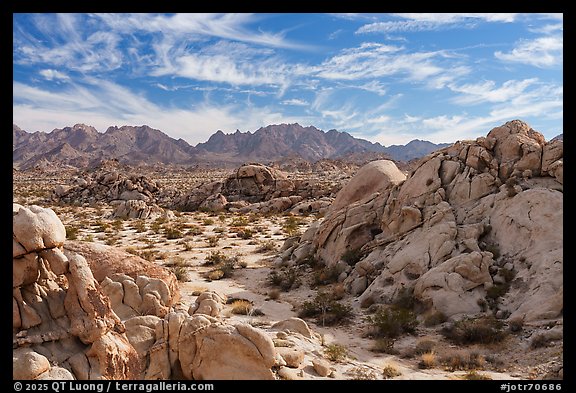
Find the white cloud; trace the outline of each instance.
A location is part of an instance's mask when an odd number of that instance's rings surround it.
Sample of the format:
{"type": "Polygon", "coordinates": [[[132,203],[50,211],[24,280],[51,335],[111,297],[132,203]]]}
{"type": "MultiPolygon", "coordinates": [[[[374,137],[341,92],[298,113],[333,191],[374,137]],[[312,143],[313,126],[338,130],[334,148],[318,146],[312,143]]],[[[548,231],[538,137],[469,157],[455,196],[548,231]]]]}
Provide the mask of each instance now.
{"type": "Polygon", "coordinates": [[[59,71],[51,69],[44,69],[40,71],[39,70],[39,74],[45,78],[47,80],[51,80],[49,81],[56,80],[61,80],[65,81],[70,79],[68,75],[59,71]]]}
{"type": "Polygon", "coordinates": [[[521,40],[512,51],[507,53],[499,51],[495,52],[495,57],[503,61],[527,64],[540,68],[553,67],[561,64],[563,60],[563,40],[562,36],[545,36],[530,40],[521,40]]]}
{"type": "Polygon", "coordinates": [[[488,22],[514,22],[517,18],[519,14],[515,13],[397,13],[392,15],[415,21],[438,23],[454,23],[472,19],[480,20],[488,22]]]}
{"type": "Polygon", "coordinates": [[[504,82],[499,88],[494,81],[486,81],[478,83],[458,85],[450,83],[449,88],[456,93],[461,93],[461,95],[453,97],[452,102],[459,104],[477,104],[489,102],[492,103],[507,102],[515,98],[524,93],[526,89],[538,82],[538,78],[532,78],[519,81],[517,80],[511,80],[504,82]]]}
{"type": "Polygon", "coordinates": [[[305,100],[294,98],[295,99],[290,99],[282,101],[281,104],[283,105],[302,106],[309,106],[310,104],[305,100]]]}

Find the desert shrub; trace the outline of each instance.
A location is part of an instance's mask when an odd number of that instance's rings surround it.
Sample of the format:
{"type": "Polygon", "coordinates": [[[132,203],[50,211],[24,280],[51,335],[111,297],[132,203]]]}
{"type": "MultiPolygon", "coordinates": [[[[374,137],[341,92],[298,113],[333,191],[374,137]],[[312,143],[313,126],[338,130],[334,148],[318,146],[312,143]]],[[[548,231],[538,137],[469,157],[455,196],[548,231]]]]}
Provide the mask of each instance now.
{"type": "Polygon", "coordinates": [[[222,263],[226,259],[226,255],[220,251],[212,251],[205,259],[205,264],[208,265],[216,265],[222,263]]]}
{"type": "Polygon", "coordinates": [[[385,366],[384,366],[382,371],[383,373],[383,377],[384,379],[388,379],[396,377],[401,375],[401,372],[394,366],[389,364],[385,366]]]}
{"type": "Polygon", "coordinates": [[[173,272],[179,282],[185,282],[189,280],[189,278],[187,270],[185,266],[180,265],[176,265],[171,267],[171,271],[173,272]]]}
{"type": "Polygon", "coordinates": [[[476,344],[488,344],[502,341],[506,336],[506,332],[502,330],[503,323],[492,316],[488,316],[472,319],[474,318],[465,318],[456,322],[450,326],[442,328],[441,332],[446,338],[459,345],[476,344]]]}
{"type": "Polygon", "coordinates": [[[113,228],[117,231],[122,230],[123,228],[123,221],[119,219],[117,219],[111,223],[112,228],[113,228]]]}
{"type": "Polygon", "coordinates": [[[375,372],[366,367],[359,367],[359,366],[353,368],[346,372],[351,376],[351,380],[373,380],[377,379],[377,376],[375,372]]]}
{"type": "Polygon", "coordinates": [[[282,228],[287,235],[290,236],[295,236],[298,234],[299,230],[299,225],[302,221],[298,218],[293,216],[287,216],[284,221],[282,228]]]}
{"type": "Polygon", "coordinates": [[[106,239],[105,243],[110,246],[116,244],[118,240],[118,238],[111,236],[106,239]]]}
{"type": "Polygon", "coordinates": [[[418,323],[416,316],[412,311],[405,309],[386,308],[388,309],[379,309],[374,315],[369,317],[369,320],[377,330],[377,336],[394,338],[399,336],[404,333],[413,333],[418,323]]]}
{"type": "Polygon", "coordinates": [[[204,226],[214,225],[212,224],[214,224],[214,220],[210,218],[206,218],[205,220],[204,218],[202,222],[204,226]]]}
{"type": "Polygon", "coordinates": [[[134,247],[128,247],[125,249],[125,253],[126,252],[133,255],[139,256],[139,254],[138,250],[134,247]]]}
{"type": "Polygon", "coordinates": [[[330,266],[332,267],[327,267],[314,271],[312,278],[310,285],[312,289],[318,286],[328,285],[337,281],[340,274],[339,269],[335,266],[330,266]]]}
{"type": "Polygon", "coordinates": [[[240,217],[235,217],[232,221],[230,225],[234,227],[243,227],[248,225],[249,223],[248,219],[244,216],[238,216],[240,217]]]}
{"type": "Polygon", "coordinates": [[[180,229],[176,227],[170,227],[165,230],[165,234],[167,239],[169,239],[169,240],[182,238],[184,235],[180,229]]]}
{"type": "Polygon", "coordinates": [[[353,249],[348,249],[344,252],[340,258],[340,259],[348,264],[348,265],[353,266],[358,262],[360,261],[363,255],[363,254],[360,250],[360,248],[357,248],[353,249]]]}
{"type": "Polygon", "coordinates": [[[347,358],[348,355],[347,350],[343,345],[339,344],[330,344],[325,347],[324,352],[328,359],[334,362],[340,362],[347,358]]]}
{"type": "Polygon", "coordinates": [[[254,233],[251,229],[247,228],[239,230],[236,233],[238,237],[245,240],[249,239],[253,237],[254,233]]]}
{"type": "Polygon", "coordinates": [[[134,223],[133,227],[136,231],[137,233],[141,233],[146,231],[146,225],[144,221],[145,220],[139,220],[134,223]]]}
{"type": "Polygon", "coordinates": [[[421,359],[419,363],[418,362],[418,367],[422,369],[426,369],[433,368],[436,364],[436,355],[435,353],[431,351],[432,352],[426,352],[422,354],[421,355],[421,359]]]}
{"type": "Polygon", "coordinates": [[[322,326],[332,326],[338,323],[342,323],[348,321],[353,315],[351,306],[337,302],[328,292],[318,292],[314,300],[304,302],[298,315],[302,318],[317,317],[317,322],[322,324],[322,326]]]}
{"type": "Polygon", "coordinates": [[[511,319],[508,323],[508,327],[509,331],[514,332],[520,332],[523,328],[524,322],[524,318],[520,317],[518,317],[511,319]]]}
{"type": "Polygon", "coordinates": [[[220,238],[216,236],[210,236],[205,240],[207,240],[208,246],[209,247],[215,247],[218,245],[220,238]]]}
{"type": "Polygon", "coordinates": [[[370,349],[372,352],[383,353],[393,355],[399,354],[398,350],[394,348],[395,340],[391,338],[387,337],[383,337],[375,340],[374,346],[370,349]]]}
{"type": "Polygon", "coordinates": [[[243,263],[238,255],[232,256],[226,256],[219,252],[212,252],[208,258],[205,264],[212,265],[216,265],[214,270],[212,270],[206,273],[205,277],[210,280],[216,280],[224,278],[227,278],[232,276],[237,266],[243,265],[243,263]]]}
{"type": "Polygon", "coordinates": [[[463,377],[463,379],[468,380],[490,380],[492,379],[488,376],[484,374],[481,374],[474,370],[467,372],[463,377]]]}
{"type": "Polygon", "coordinates": [[[232,307],[231,311],[233,314],[242,315],[249,315],[252,310],[253,307],[251,302],[247,300],[241,299],[237,299],[232,303],[232,307]]]}
{"type": "Polygon", "coordinates": [[[292,266],[293,267],[285,267],[280,269],[280,271],[276,270],[271,271],[268,276],[268,283],[272,286],[278,287],[285,291],[289,291],[290,289],[298,287],[300,284],[300,274],[297,268],[292,266]]]}
{"type": "Polygon", "coordinates": [[[433,352],[437,345],[437,342],[431,339],[426,339],[426,338],[419,341],[418,341],[414,350],[415,354],[420,355],[426,353],[433,352]]]}
{"type": "Polygon", "coordinates": [[[83,239],[83,241],[89,242],[93,242],[94,240],[94,236],[91,234],[87,234],[83,239]]]}
{"type": "Polygon", "coordinates": [[[465,349],[460,349],[446,352],[438,361],[450,371],[483,369],[486,362],[486,360],[482,354],[476,351],[472,351],[465,349]]]}
{"type": "Polygon", "coordinates": [[[268,292],[268,298],[272,300],[278,300],[280,297],[280,291],[277,289],[273,289],[269,291],[268,292]]]}
{"type": "Polygon", "coordinates": [[[398,292],[392,304],[394,308],[398,309],[413,310],[416,304],[416,301],[413,295],[413,288],[402,287],[398,292]]]}
{"type": "Polygon", "coordinates": [[[197,236],[202,234],[203,232],[202,228],[196,225],[193,225],[189,227],[186,234],[192,236],[197,236]]]}
{"type": "Polygon", "coordinates": [[[272,240],[266,240],[268,241],[261,242],[257,248],[256,247],[256,252],[261,253],[265,253],[272,252],[276,251],[277,247],[276,243],[272,240]]]}
{"type": "Polygon", "coordinates": [[[71,240],[75,240],[78,238],[79,228],[72,226],[67,226],[65,227],[66,233],[66,239],[71,240]]]}
{"type": "Polygon", "coordinates": [[[427,327],[435,326],[439,324],[443,323],[447,321],[447,318],[445,314],[439,311],[435,311],[429,314],[428,314],[424,317],[423,324],[427,327]]]}
{"type": "Polygon", "coordinates": [[[535,349],[545,347],[547,346],[550,340],[545,334],[538,334],[534,336],[533,336],[530,341],[530,349],[535,349]]]}

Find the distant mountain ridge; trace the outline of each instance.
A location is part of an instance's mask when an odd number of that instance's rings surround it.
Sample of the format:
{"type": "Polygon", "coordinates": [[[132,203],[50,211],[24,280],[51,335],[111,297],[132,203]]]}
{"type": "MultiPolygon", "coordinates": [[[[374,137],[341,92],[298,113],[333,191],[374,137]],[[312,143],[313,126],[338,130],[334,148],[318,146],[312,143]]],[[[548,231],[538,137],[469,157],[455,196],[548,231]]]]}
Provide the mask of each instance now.
{"type": "Polygon", "coordinates": [[[448,144],[437,145],[430,142],[415,140],[405,145],[395,145],[387,147],[333,129],[325,132],[313,126],[304,127],[296,123],[269,125],[252,132],[239,132],[227,134],[219,130],[205,142],[192,146],[182,139],[177,140],[158,130],[145,125],[139,126],[111,126],[103,133],[99,132],[92,126],[81,124],[54,130],[48,133],[38,131],[33,133],[26,132],[13,123],[13,164],[15,168],[26,169],[42,165],[68,165],[76,167],[84,167],[96,164],[105,159],[116,159],[122,163],[133,165],[143,164],[210,165],[218,165],[223,164],[234,165],[250,161],[269,162],[291,157],[298,157],[313,162],[323,159],[337,159],[375,153],[383,154],[396,161],[406,161],[423,156],[448,144]]]}

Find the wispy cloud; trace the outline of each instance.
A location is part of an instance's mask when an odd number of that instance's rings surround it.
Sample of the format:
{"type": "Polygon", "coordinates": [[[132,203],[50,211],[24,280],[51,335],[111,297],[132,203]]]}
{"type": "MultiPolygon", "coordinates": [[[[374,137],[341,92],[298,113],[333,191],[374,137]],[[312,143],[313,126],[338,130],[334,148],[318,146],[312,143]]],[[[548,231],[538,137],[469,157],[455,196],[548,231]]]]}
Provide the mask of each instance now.
{"type": "Polygon", "coordinates": [[[508,52],[495,51],[495,57],[505,62],[520,63],[542,68],[558,66],[563,62],[563,39],[561,35],[556,36],[545,36],[530,40],[521,40],[512,51],[508,52]]]}
{"type": "Polygon", "coordinates": [[[311,104],[305,100],[294,98],[292,99],[284,100],[280,103],[283,105],[302,106],[308,106],[311,104]]]}
{"type": "Polygon", "coordinates": [[[39,74],[47,80],[59,80],[63,81],[70,80],[70,77],[64,73],[53,69],[44,69],[39,71],[39,74]]]}
{"type": "Polygon", "coordinates": [[[462,94],[451,99],[454,103],[463,105],[486,103],[486,102],[493,103],[507,102],[516,97],[524,93],[526,89],[538,82],[538,78],[532,78],[519,81],[517,80],[510,80],[505,82],[498,88],[495,82],[490,80],[478,83],[466,84],[459,85],[453,84],[448,85],[451,91],[462,94]]]}

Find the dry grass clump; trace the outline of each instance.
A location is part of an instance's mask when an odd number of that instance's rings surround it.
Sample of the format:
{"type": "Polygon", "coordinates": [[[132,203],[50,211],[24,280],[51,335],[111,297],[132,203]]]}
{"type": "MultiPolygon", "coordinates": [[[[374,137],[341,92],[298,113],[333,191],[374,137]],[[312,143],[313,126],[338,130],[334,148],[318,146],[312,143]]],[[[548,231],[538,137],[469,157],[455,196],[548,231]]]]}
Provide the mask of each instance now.
{"type": "Polygon", "coordinates": [[[383,367],[382,374],[384,379],[388,379],[396,377],[402,375],[395,365],[391,364],[387,364],[387,365],[383,367]]]}
{"type": "Polygon", "coordinates": [[[391,338],[387,337],[377,338],[373,346],[370,350],[377,353],[384,353],[392,355],[398,355],[399,351],[394,348],[395,340],[391,338]]]}
{"type": "Polygon", "coordinates": [[[350,375],[352,380],[376,380],[377,378],[377,373],[372,370],[366,367],[360,367],[358,366],[351,369],[346,372],[349,376],[350,375]]]}
{"type": "Polygon", "coordinates": [[[347,350],[343,345],[334,343],[335,344],[329,344],[325,346],[324,352],[328,359],[334,362],[340,362],[347,358],[348,354],[347,350]]]}
{"type": "Polygon", "coordinates": [[[440,357],[439,362],[441,364],[450,371],[483,369],[485,367],[486,361],[485,357],[477,351],[472,351],[465,349],[459,349],[455,350],[452,350],[445,353],[440,357]]]}
{"type": "Polygon", "coordinates": [[[242,315],[249,315],[253,308],[253,306],[251,302],[247,300],[243,299],[237,299],[232,302],[231,307],[232,305],[231,311],[233,314],[242,315]]]}
{"type": "Polygon", "coordinates": [[[428,369],[433,368],[436,364],[436,358],[437,360],[436,354],[432,351],[428,352],[426,352],[422,354],[421,355],[421,359],[418,365],[420,369],[428,369]]]}

